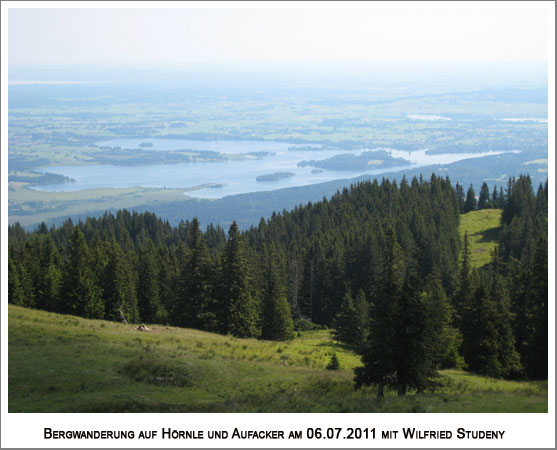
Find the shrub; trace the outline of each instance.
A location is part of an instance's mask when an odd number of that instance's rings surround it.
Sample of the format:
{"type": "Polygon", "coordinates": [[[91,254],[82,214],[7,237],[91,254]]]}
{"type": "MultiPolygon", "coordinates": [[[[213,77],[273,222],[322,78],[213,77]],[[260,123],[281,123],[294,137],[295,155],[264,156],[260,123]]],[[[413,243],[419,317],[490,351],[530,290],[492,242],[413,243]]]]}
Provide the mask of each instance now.
{"type": "Polygon", "coordinates": [[[303,331],[320,330],[321,326],[314,323],[304,318],[298,318],[294,323],[294,329],[297,331],[303,331]]]}
{"type": "Polygon", "coordinates": [[[123,366],[122,373],[138,382],[146,382],[150,384],[178,386],[183,387],[191,385],[189,375],[185,369],[170,361],[165,361],[150,357],[145,357],[141,356],[137,359],[129,361],[123,366]]]}
{"type": "Polygon", "coordinates": [[[336,353],[333,353],[333,354],[329,363],[326,367],[327,370],[339,370],[340,368],[340,363],[336,353]]]}

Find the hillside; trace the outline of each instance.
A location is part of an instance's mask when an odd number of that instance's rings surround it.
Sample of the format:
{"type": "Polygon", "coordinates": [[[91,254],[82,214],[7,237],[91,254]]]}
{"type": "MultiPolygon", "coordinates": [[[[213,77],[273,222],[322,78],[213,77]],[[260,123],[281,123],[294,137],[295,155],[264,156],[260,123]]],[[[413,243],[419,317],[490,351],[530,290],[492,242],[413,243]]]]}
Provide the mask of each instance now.
{"type": "Polygon", "coordinates": [[[501,218],[502,210],[498,209],[481,209],[483,210],[471,211],[460,216],[459,232],[463,240],[466,231],[469,239],[471,254],[471,264],[475,267],[480,267],[488,263],[491,258],[490,254],[496,246],[501,218]]]}
{"type": "Polygon", "coordinates": [[[521,382],[497,380],[453,370],[442,371],[444,386],[432,394],[409,395],[404,398],[397,397],[395,391],[387,391],[385,399],[376,399],[374,386],[354,391],[352,369],[359,364],[359,358],[350,348],[332,341],[328,330],[305,332],[288,342],[275,342],[233,338],[194,330],[149,324],[150,332],[137,331],[136,326],[56,314],[9,305],[9,412],[547,412],[547,382],[521,382]],[[335,351],[342,367],[339,371],[325,370],[335,351]]]}

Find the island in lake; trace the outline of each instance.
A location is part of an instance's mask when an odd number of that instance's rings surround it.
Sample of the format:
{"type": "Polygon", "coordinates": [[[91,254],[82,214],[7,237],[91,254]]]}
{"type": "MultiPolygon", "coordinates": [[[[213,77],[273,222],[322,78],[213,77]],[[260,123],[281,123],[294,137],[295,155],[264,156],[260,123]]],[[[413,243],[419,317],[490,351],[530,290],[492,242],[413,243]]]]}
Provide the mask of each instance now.
{"type": "Polygon", "coordinates": [[[305,160],[298,163],[298,167],[302,167],[311,166],[323,169],[334,170],[369,170],[381,167],[402,166],[411,164],[411,161],[401,158],[394,158],[386,151],[380,150],[378,151],[370,151],[364,152],[360,155],[346,154],[337,155],[327,159],[321,160],[305,160]]]}
{"type": "Polygon", "coordinates": [[[139,144],[139,147],[145,147],[145,148],[149,147],[153,147],[153,143],[149,142],[144,142],[139,144]]]}
{"type": "Polygon", "coordinates": [[[264,182],[277,181],[284,178],[288,178],[294,176],[295,174],[291,172],[277,172],[275,173],[263,175],[256,177],[256,181],[260,182],[264,182]]]}
{"type": "Polygon", "coordinates": [[[246,155],[253,156],[257,158],[261,158],[271,156],[273,156],[277,154],[275,152],[263,151],[252,151],[254,152],[250,152],[246,153],[246,155]]]}
{"type": "Polygon", "coordinates": [[[15,182],[18,183],[28,184],[32,186],[35,185],[42,185],[62,183],[70,183],[75,182],[75,179],[60,174],[47,172],[34,171],[30,171],[10,171],[8,174],[8,181],[11,183],[15,182]]]}
{"type": "Polygon", "coordinates": [[[292,146],[288,147],[288,151],[320,151],[325,150],[330,148],[322,146],[316,147],[318,146],[305,145],[301,145],[303,146],[292,146]]]}

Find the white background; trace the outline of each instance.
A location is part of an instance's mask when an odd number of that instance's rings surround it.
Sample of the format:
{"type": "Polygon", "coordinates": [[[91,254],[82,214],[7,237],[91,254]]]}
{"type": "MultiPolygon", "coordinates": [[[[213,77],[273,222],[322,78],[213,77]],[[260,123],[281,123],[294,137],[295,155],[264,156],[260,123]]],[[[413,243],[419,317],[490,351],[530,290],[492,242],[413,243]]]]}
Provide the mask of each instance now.
{"type": "Polygon", "coordinates": [[[255,447],[298,448],[302,447],[337,448],[341,447],[358,448],[409,447],[413,448],[452,447],[470,448],[505,447],[525,448],[532,447],[553,447],[554,439],[553,432],[555,424],[553,414],[255,414],[238,414],[4,414],[2,420],[2,447],[49,447],[53,448],[72,447],[171,447],[182,448],[227,447],[242,448],[255,447]],[[161,440],[162,427],[180,430],[205,430],[205,437],[208,430],[227,430],[231,436],[235,426],[242,430],[284,430],[286,439],[290,430],[303,430],[304,440],[253,440],[229,439],[220,441],[207,439],[185,440],[161,440]],[[60,430],[135,430],[135,440],[43,440],[44,427],[60,430]],[[342,427],[345,431],[347,427],[376,428],[376,440],[328,440],[305,439],[307,427],[321,428],[324,433],[327,427],[342,427]],[[402,427],[415,427],[421,430],[449,430],[453,432],[452,440],[403,440],[402,427]],[[470,430],[488,430],[505,432],[502,440],[456,440],[456,430],[461,427],[470,430]],[[136,438],[141,431],[158,430],[157,438],[142,441],[136,438]],[[400,430],[396,440],[381,440],[381,430],[400,430]]]}
{"type": "MultiPolygon", "coordinates": [[[[1,447],[255,447],[456,447],[555,447],[555,409],[554,370],[555,316],[554,301],[549,302],[550,325],[549,330],[549,413],[545,414],[291,414],[8,414],[7,355],[7,211],[7,38],[8,7],[18,6],[16,2],[3,2],[2,7],[2,98],[2,138],[1,142],[2,182],[2,223],[1,227],[2,245],[2,314],[1,318],[2,356],[1,447]],[[301,430],[305,433],[306,427],[344,427],[376,428],[376,441],[356,440],[327,441],[306,439],[293,441],[230,440],[222,441],[207,440],[183,441],[160,440],[161,427],[183,430],[226,430],[231,433],[235,427],[245,430],[284,430],[286,435],[291,430],[301,430]],[[102,441],[43,440],[43,427],[61,430],[134,430],[137,436],[141,430],[159,430],[158,440],[102,441]],[[422,430],[452,430],[453,440],[405,440],[400,437],[392,441],[380,439],[381,430],[401,430],[404,427],[416,427],[422,430]],[[490,430],[505,431],[504,440],[459,440],[454,437],[459,426],[471,430],[490,430]]],[[[555,299],[555,199],[554,190],[555,147],[554,132],[555,114],[554,67],[555,43],[554,2],[509,2],[483,2],[482,7],[499,8],[544,7],[548,9],[549,125],[549,176],[550,182],[549,215],[549,299],[555,299]]],[[[472,3],[448,3],[444,7],[480,7],[472,3]]],[[[96,6],[84,4],[78,5],[62,1],[58,6],[69,7],[96,6]]],[[[438,1],[431,4],[420,4],[424,7],[439,6],[438,1]]],[[[124,2],[115,6],[128,7],[130,3],[124,2]]],[[[177,7],[177,3],[172,2],[166,6],[177,7]]],[[[314,7],[316,3],[312,2],[305,7],[314,7]]],[[[249,2],[249,7],[254,7],[255,3],[249,2]]],[[[326,7],[336,7],[331,2],[326,7]]],[[[227,1],[225,7],[233,6],[227,1]]],[[[380,3],[370,7],[381,7],[380,3]]],[[[393,4],[398,8],[405,5],[393,4]]],[[[34,6],[29,2],[24,6],[34,6]]],[[[358,2],[357,8],[364,4],[358,2]]],[[[46,6],[40,1],[40,7],[46,6]]],[[[412,7],[418,6],[414,1],[412,7]]]]}

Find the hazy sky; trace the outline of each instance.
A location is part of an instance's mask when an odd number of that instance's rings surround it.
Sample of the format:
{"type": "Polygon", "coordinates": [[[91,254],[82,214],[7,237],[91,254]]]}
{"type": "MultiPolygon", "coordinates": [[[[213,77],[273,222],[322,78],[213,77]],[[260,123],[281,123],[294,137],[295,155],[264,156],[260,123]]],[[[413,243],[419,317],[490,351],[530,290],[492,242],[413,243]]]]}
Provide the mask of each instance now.
{"type": "Polygon", "coordinates": [[[148,64],[153,63],[180,64],[196,62],[266,61],[547,61],[548,45],[548,9],[516,8],[522,4],[505,4],[493,9],[478,8],[470,3],[463,8],[436,9],[376,9],[63,9],[8,9],[8,64],[148,64]]]}

